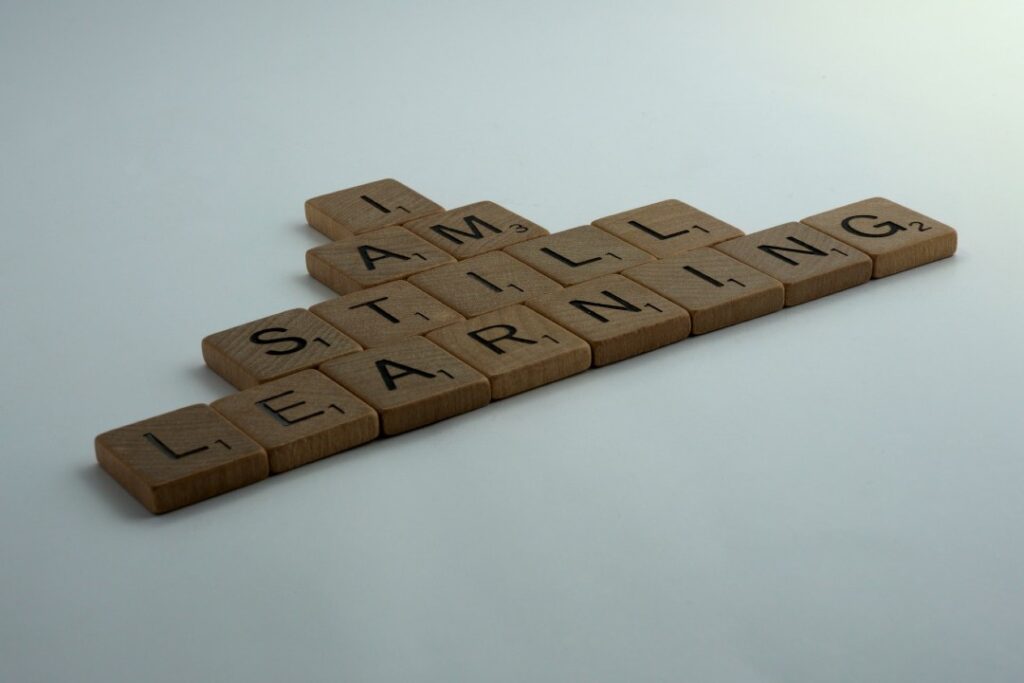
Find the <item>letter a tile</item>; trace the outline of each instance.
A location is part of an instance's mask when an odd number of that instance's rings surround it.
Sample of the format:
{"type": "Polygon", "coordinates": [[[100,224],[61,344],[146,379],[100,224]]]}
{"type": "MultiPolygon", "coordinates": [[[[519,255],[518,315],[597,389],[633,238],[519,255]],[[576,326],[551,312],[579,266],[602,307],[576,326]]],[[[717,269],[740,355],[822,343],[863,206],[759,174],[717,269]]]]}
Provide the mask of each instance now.
{"type": "Polygon", "coordinates": [[[957,248],[957,233],[953,228],[887,199],[875,197],[806,218],[802,222],[866,253],[873,260],[873,278],[879,278],[952,256],[957,248]]]}
{"type": "Polygon", "coordinates": [[[784,306],[785,292],[783,285],[773,278],[714,249],[704,248],[685,252],[679,255],[639,266],[625,271],[623,275],[647,287],[686,309],[691,314],[692,334],[702,334],[778,311],[784,306]]]}
{"type": "Polygon", "coordinates": [[[705,247],[744,235],[741,230],[674,198],[609,216],[593,221],[594,225],[660,258],[664,258],[698,248],[705,247]]]}
{"type": "Polygon", "coordinates": [[[493,202],[482,201],[408,223],[403,227],[450,253],[460,260],[549,234],[547,230],[493,202]]]}
{"type": "Polygon", "coordinates": [[[349,392],[316,370],[307,370],[219,399],[210,406],[266,449],[271,473],[280,473],[371,441],[378,436],[379,426],[376,412],[349,392]]]}
{"type": "Polygon", "coordinates": [[[154,514],[164,513],[258,481],[268,476],[268,462],[266,452],[258,444],[205,404],[196,404],[103,433],[95,438],[97,460],[103,469],[154,514]]]}
{"type": "Polygon", "coordinates": [[[506,248],[506,252],[563,285],[568,286],[608,274],[617,273],[630,267],[653,260],[650,254],[594,226],[582,226],[511,246],[506,248]]]}
{"type": "Polygon", "coordinates": [[[411,336],[420,335],[426,332],[465,319],[461,315],[425,292],[403,280],[399,280],[349,294],[309,307],[312,312],[357,341],[365,348],[378,347],[411,336]]]}
{"type": "Polygon", "coordinates": [[[868,256],[848,245],[801,223],[791,222],[719,244],[714,248],[765,273],[783,283],[785,290],[785,306],[794,306],[862,284],[870,279],[872,270],[871,260],[868,256]]]}
{"type": "Polygon", "coordinates": [[[602,366],[644,353],[684,339],[690,333],[690,319],[687,311],[646,288],[620,275],[608,275],[528,301],[526,305],[582,338],[591,346],[594,366],[602,366]]]}
{"type": "Polygon", "coordinates": [[[400,227],[389,227],[349,239],[342,240],[308,250],[306,254],[307,270],[313,277],[340,294],[345,294],[388,282],[405,278],[416,273],[456,261],[451,255],[400,227]]]}
{"type": "Polygon", "coordinates": [[[480,371],[491,381],[492,399],[501,399],[579,373],[591,366],[591,350],[587,343],[565,329],[523,305],[515,305],[428,333],[427,337],[480,371]]]}
{"type": "Polygon", "coordinates": [[[490,402],[490,389],[486,378],[479,372],[423,337],[414,337],[329,362],[320,367],[323,373],[355,394],[375,409],[380,416],[382,432],[388,435],[395,435],[482,407],[490,402]]]}
{"type": "Polygon", "coordinates": [[[442,212],[442,207],[394,179],[385,179],[311,198],[304,204],[308,224],[333,240],[344,239],[355,235],[385,227],[401,224],[427,215],[442,212]]]}
{"type": "Polygon", "coordinates": [[[237,388],[244,389],[302,370],[314,367],[332,358],[359,351],[361,347],[350,338],[305,309],[294,309],[209,335],[202,342],[202,352],[207,365],[237,388]]]}

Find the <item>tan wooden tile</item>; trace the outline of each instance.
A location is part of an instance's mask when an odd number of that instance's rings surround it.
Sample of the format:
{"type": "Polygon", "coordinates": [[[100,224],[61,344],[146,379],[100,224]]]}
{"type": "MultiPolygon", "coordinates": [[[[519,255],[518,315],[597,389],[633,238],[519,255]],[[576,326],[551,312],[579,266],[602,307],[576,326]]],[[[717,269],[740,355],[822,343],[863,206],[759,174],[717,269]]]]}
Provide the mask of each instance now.
{"type": "Polygon", "coordinates": [[[464,320],[463,316],[415,286],[403,280],[399,280],[348,294],[310,307],[310,311],[322,318],[366,348],[381,346],[410,336],[419,335],[450,323],[464,320]]]}
{"type": "Polygon", "coordinates": [[[582,226],[507,247],[505,251],[563,285],[568,286],[608,274],[617,273],[630,267],[653,260],[650,254],[594,226],[582,226]]]}
{"type": "Polygon", "coordinates": [[[594,225],[660,258],[664,258],[738,237],[743,235],[742,231],[690,205],[675,199],[670,199],[594,220],[594,225]]]}
{"type": "Polygon", "coordinates": [[[338,293],[343,294],[405,278],[416,273],[456,261],[450,254],[427,242],[401,227],[388,227],[363,235],[335,242],[311,249],[306,254],[307,270],[313,277],[338,293]]]}
{"type": "Polygon", "coordinates": [[[306,309],[292,309],[271,316],[237,326],[208,336],[202,340],[202,352],[207,365],[237,388],[244,389],[302,370],[314,367],[332,358],[358,351],[362,348],[354,341],[306,309]]]}
{"type": "Polygon", "coordinates": [[[848,245],[801,223],[791,222],[719,244],[713,247],[767,274],[783,283],[785,290],[785,306],[795,306],[864,283],[871,278],[872,264],[868,256],[848,245]]]}
{"type": "Polygon", "coordinates": [[[518,303],[539,295],[561,289],[561,285],[504,252],[492,252],[444,266],[410,277],[409,281],[466,316],[472,317],[518,303]]]}
{"type": "Polygon", "coordinates": [[[378,436],[379,426],[377,413],[365,403],[316,370],[307,370],[222,398],[212,403],[211,407],[248,435],[266,450],[271,474],[283,472],[371,441],[378,436]]]}
{"type": "Polygon", "coordinates": [[[408,223],[403,226],[415,234],[443,249],[459,259],[465,259],[531,239],[549,234],[547,230],[519,215],[491,201],[482,201],[408,223]]]}
{"type": "Polygon", "coordinates": [[[491,381],[491,397],[497,400],[582,372],[591,366],[591,349],[585,341],[532,310],[522,305],[515,305],[430,332],[427,337],[483,373],[491,381]]]}
{"type": "Polygon", "coordinates": [[[208,406],[196,404],[106,432],[96,437],[95,446],[97,459],[102,468],[106,471],[151,512],[158,514],[170,511],[264,479],[268,476],[268,460],[264,449],[208,406]]]}
{"type": "Polygon", "coordinates": [[[702,248],[626,270],[623,275],[647,287],[686,309],[691,315],[693,334],[701,334],[742,322],[780,310],[785,304],[785,291],[783,285],[773,278],[712,248],[702,248]]]}
{"type": "Polygon", "coordinates": [[[335,241],[377,229],[400,224],[428,215],[443,212],[442,207],[399,182],[389,178],[311,198],[304,204],[308,224],[335,241]]]}
{"type": "Polygon", "coordinates": [[[398,434],[482,407],[490,402],[490,389],[487,379],[479,372],[423,337],[414,337],[329,362],[320,367],[322,372],[351,391],[374,408],[380,414],[382,433],[390,435],[398,434]]]}
{"type": "Polygon", "coordinates": [[[957,233],[953,228],[885,198],[875,197],[841,207],[806,218],[802,222],[856,248],[870,256],[873,262],[873,278],[880,278],[951,256],[957,249],[957,233]]]}
{"type": "Polygon", "coordinates": [[[591,346],[593,366],[602,366],[641,354],[684,339],[690,332],[690,319],[687,311],[652,291],[620,275],[614,274],[592,280],[528,301],[526,305],[585,340],[591,346]]]}

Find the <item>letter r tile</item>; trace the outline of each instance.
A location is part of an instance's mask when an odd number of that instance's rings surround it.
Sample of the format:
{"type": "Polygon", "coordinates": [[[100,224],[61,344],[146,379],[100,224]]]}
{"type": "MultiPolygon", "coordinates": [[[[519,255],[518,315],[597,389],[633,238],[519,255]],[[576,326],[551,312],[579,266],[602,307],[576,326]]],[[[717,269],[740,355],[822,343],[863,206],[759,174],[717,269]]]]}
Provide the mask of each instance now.
{"type": "Polygon", "coordinates": [[[202,352],[207,365],[237,388],[244,389],[296,372],[314,367],[332,358],[359,351],[361,347],[354,341],[306,309],[293,309],[278,314],[240,325],[208,336],[202,340],[202,352]]]}
{"type": "Polygon", "coordinates": [[[952,256],[957,248],[957,232],[951,227],[884,198],[875,197],[806,218],[802,222],[866,253],[873,261],[873,278],[879,278],[952,256]]]}
{"type": "Polygon", "coordinates": [[[650,254],[594,226],[582,226],[507,247],[504,251],[565,286],[572,285],[604,275],[621,272],[627,268],[653,260],[650,254]]]}
{"type": "Polygon", "coordinates": [[[465,259],[548,234],[547,230],[491,201],[482,201],[411,222],[404,225],[410,231],[450,253],[458,259],[465,259]]]}
{"type": "Polygon", "coordinates": [[[802,223],[791,222],[715,245],[714,248],[780,281],[785,286],[785,306],[794,306],[865,283],[871,278],[872,264],[868,256],[854,248],[802,223]]]}
{"type": "Polygon", "coordinates": [[[307,223],[334,241],[381,228],[404,223],[431,214],[443,212],[442,207],[394,179],[385,179],[319,196],[307,200],[305,208],[307,223]]]}
{"type": "Polygon", "coordinates": [[[376,412],[349,392],[316,370],[307,370],[219,399],[210,406],[266,449],[271,473],[280,473],[371,441],[378,436],[379,426],[376,412]]]}
{"type": "Polygon", "coordinates": [[[164,513],[261,480],[268,476],[268,462],[266,452],[257,443],[208,406],[196,404],[100,434],[95,441],[97,460],[103,469],[154,514],[164,513]]]}
{"type": "Polygon", "coordinates": [[[684,339],[690,333],[690,318],[686,310],[639,284],[620,275],[614,274],[592,280],[528,301],[526,305],[585,340],[591,346],[594,366],[602,366],[644,353],[684,339]]]}
{"type": "Polygon", "coordinates": [[[491,399],[504,398],[582,372],[591,366],[591,348],[585,341],[524,305],[514,305],[430,332],[427,337],[487,376],[491,383],[491,399]]]}
{"type": "Polygon", "coordinates": [[[340,294],[344,294],[392,281],[406,278],[413,274],[456,261],[451,255],[401,227],[388,227],[355,237],[338,241],[311,249],[306,254],[307,270],[313,277],[340,294]]]}
{"type": "Polygon", "coordinates": [[[482,374],[435,344],[422,337],[412,337],[328,362],[320,368],[323,373],[362,399],[379,413],[383,434],[395,435],[482,407],[490,401],[490,386],[482,374]]]}

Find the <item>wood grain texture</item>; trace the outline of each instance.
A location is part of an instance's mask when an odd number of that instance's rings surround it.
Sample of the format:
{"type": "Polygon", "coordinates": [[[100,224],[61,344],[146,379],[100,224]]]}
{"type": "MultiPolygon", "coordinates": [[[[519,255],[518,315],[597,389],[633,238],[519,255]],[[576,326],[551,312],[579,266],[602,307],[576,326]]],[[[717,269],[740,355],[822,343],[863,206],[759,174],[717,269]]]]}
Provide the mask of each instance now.
{"type": "Polygon", "coordinates": [[[464,320],[463,316],[409,282],[399,280],[355,292],[312,306],[309,310],[346,334],[365,348],[378,347],[408,337],[418,335],[454,322],[464,320]]]}
{"type": "Polygon", "coordinates": [[[266,450],[271,473],[280,473],[349,449],[375,439],[379,432],[378,416],[372,408],[336,383],[316,370],[307,370],[219,399],[210,406],[266,450]]]}
{"type": "Polygon", "coordinates": [[[506,253],[498,251],[488,253],[412,276],[409,281],[437,298],[465,316],[472,317],[524,301],[536,296],[561,289],[561,285],[506,253]]]}
{"type": "Polygon", "coordinates": [[[821,232],[801,223],[791,222],[719,244],[714,248],[769,275],[783,283],[785,290],[785,306],[794,306],[862,284],[870,279],[872,270],[871,259],[865,254],[821,232]]]}
{"type": "Polygon", "coordinates": [[[147,508],[152,513],[161,514],[261,480],[268,476],[268,460],[264,449],[208,406],[196,404],[99,434],[95,440],[96,457],[101,467],[147,508]]]}
{"type": "Polygon", "coordinates": [[[805,218],[802,222],[866,253],[873,261],[872,277],[879,278],[952,256],[957,249],[957,233],[952,227],[882,197],[874,197],[805,218]]]}
{"type": "Polygon", "coordinates": [[[686,310],[639,284],[620,275],[614,274],[592,280],[528,301],[526,305],[585,340],[592,348],[592,362],[595,367],[606,365],[659,348],[686,338],[690,331],[690,317],[686,310]]]}
{"type": "Polygon", "coordinates": [[[620,272],[628,268],[654,259],[650,254],[596,227],[587,225],[575,228],[507,247],[504,251],[565,286],[572,285],[604,275],[620,272]]]}
{"type": "Polygon", "coordinates": [[[591,348],[585,341],[534,311],[522,305],[515,305],[430,332],[427,337],[484,374],[491,381],[491,399],[505,398],[584,371],[591,366],[591,348]]]}
{"type": "Polygon", "coordinates": [[[343,239],[381,228],[404,223],[431,214],[442,212],[444,208],[396,180],[388,178],[314,197],[305,202],[305,211],[308,224],[333,240],[343,239]]]}
{"type": "Polygon", "coordinates": [[[482,201],[408,223],[403,226],[415,234],[443,249],[458,259],[465,259],[531,239],[549,234],[547,230],[523,217],[491,201],[482,201]]]}
{"type": "Polygon", "coordinates": [[[701,334],[739,323],[780,310],[785,304],[785,289],[779,281],[714,249],[701,248],[626,270],[623,275],[647,287],[686,309],[691,317],[693,334],[701,334]]]}
{"type": "Polygon", "coordinates": [[[433,343],[421,337],[414,337],[329,362],[320,367],[322,372],[361,398],[379,413],[383,434],[395,435],[482,407],[490,402],[490,387],[486,378],[479,372],[433,343]]]}
{"type": "Polygon", "coordinates": [[[400,227],[388,227],[363,235],[335,242],[311,249],[306,254],[307,270],[313,277],[340,294],[346,294],[366,288],[405,278],[441,265],[456,262],[453,256],[400,227]]]}
{"type": "Polygon", "coordinates": [[[594,225],[660,258],[664,258],[738,237],[744,235],[741,230],[690,205],[675,199],[670,199],[601,218],[593,221],[594,225]]]}
{"type": "Polygon", "coordinates": [[[305,309],[293,309],[237,326],[208,336],[202,340],[202,352],[207,365],[237,388],[244,389],[306,369],[312,368],[329,359],[362,350],[356,342],[305,309]]]}

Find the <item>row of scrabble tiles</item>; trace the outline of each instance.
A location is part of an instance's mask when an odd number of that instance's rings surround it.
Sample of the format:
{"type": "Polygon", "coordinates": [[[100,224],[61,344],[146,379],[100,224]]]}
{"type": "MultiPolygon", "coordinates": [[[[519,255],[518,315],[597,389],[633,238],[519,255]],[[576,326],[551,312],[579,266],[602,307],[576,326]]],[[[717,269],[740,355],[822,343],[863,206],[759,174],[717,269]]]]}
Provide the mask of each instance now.
{"type": "Polygon", "coordinates": [[[827,295],[868,281],[952,255],[957,246],[954,229],[885,199],[875,198],[749,235],[687,204],[672,199],[600,219],[588,225],[554,234],[492,202],[481,202],[449,211],[390,178],[312,199],[305,204],[308,223],[336,241],[307,252],[308,272],[342,295],[307,309],[293,309],[210,335],[201,344],[206,363],[241,391],[206,405],[194,405],[101,434],[96,440],[97,460],[107,471],[153,513],[166,512],[389,435],[402,433],[599,366],[827,295]]]}

